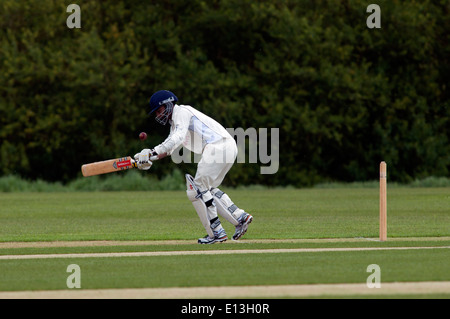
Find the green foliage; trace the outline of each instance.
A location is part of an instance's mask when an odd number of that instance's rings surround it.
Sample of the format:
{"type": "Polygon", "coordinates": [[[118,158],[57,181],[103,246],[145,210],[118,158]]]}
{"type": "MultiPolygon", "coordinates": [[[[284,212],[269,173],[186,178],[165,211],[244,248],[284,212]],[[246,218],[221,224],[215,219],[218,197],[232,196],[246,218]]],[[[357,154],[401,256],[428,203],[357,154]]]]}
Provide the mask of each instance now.
{"type": "Polygon", "coordinates": [[[79,191],[83,192],[102,191],[151,191],[164,190],[168,191],[179,190],[185,190],[185,179],[181,172],[176,168],[172,173],[159,180],[155,177],[149,176],[145,172],[131,171],[121,173],[98,176],[94,176],[86,178],[82,177],[76,179],[64,185],[59,182],[48,182],[41,180],[29,181],[13,175],[0,177],[0,192],[58,192],[79,191]]]}
{"type": "Polygon", "coordinates": [[[175,169],[172,174],[167,176],[160,180],[150,177],[146,177],[144,172],[132,171],[121,174],[112,174],[104,176],[95,176],[87,178],[80,178],[73,181],[68,185],[68,189],[76,191],[121,191],[125,190],[132,191],[170,190],[185,190],[185,183],[183,175],[179,170],[175,169]]]}
{"type": "MultiPolygon", "coordinates": [[[[152,176],[148,176],[145,172],[133,171],[129,171],[121,173],[98,176],[94,176],[86,178],[80,177],[64,185],[59,182],[48,182],[40,179],[32,181],[23,179],[17,176],[13,175],[4,176],[0,177],[0,193],[25,192],[93,192],[126,191],[184,191],[186,188],[184,175],[179,169],[175,168],[172,173],[164,177],[160,180],[152,176]]],[[[442,177],[428,177],[420,180],[418,179],[406,184],[402,184],[394,182],[388,184],[389,189],[402,187],[419,188],[443,188],[450,187],[450,178],[442,177]]],[[[342,182],[332,182],[315,184],[314,188],[322,189],[371,188],[379,188],[379,182],[374,180],[373,181],[355,182],[348,183],[342,182]]],[[[253,184],[249,185],[240,185],[227,189],[241,191],[276,190],[291,190],[296,188],[291,185],[287,185],[272,187],[266,186],[259,184],[253,184]]]]}
{"type": "MultiPolygon", "coordinates": [[[[152,93],[160,88],[175,91],[182,103],[194,106],[230,128],[280,128],[280,168],[276,175],[260,175],[260,164],[235,164],[224,183],[228,185],[253,184],[306,186],[333,180],[348,182],[376,179],[379,161],[384,160],[388,163],[391,179],[398,182],[409,182],[429,176],[450,176],[450,99],[448,87],[450,67],[450,9],[446,1],[380,1],[382,29],[368,29],[366,25],[368,3],[360,0],[342,1],[246,1],[234,0],[212,1],[87,1],[80,2],[82,29],[67,29],[67,3],[51,0],[28,1],[2,0],[0,7],[0,175],[18,175],[34,180],[59,181],[66,184],[80,176],[80,166],[84,163],[133,154],[163,141],[168,132],[151,119],[146,118],[143,108],[152,93]],[[137,137],[142,130],[149,132],[149,143],[140,142],[137,137]]],[[[175,168],[167,162],[154,168],[154,174],[160,181],[175,168]]],[[[192,173],[195,165],[183,164],[179,169],[192,173]]]]}
{"type": "Polygon", "coordinates": [[[4,176],[0,177],[0,192],[48,192],[65,191],[66,189],[61,183],[55,182],[57,183],[52,183],[41,180],[31,181],[24,180],[17,176],[11,175],[7,175],[9,176],[4,176]]]}

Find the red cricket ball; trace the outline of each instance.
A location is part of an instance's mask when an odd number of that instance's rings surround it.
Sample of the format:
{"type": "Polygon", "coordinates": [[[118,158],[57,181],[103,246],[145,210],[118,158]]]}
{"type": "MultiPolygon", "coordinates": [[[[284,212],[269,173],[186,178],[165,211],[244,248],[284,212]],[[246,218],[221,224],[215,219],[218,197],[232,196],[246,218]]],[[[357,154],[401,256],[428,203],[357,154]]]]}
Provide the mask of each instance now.
{"type": "Polygon", "coordinates": [[[145,139],[146,141],[147,136],[148,135],[144,132],[141,132],[139,135],[140,140],[144,141],[145,139]]]}

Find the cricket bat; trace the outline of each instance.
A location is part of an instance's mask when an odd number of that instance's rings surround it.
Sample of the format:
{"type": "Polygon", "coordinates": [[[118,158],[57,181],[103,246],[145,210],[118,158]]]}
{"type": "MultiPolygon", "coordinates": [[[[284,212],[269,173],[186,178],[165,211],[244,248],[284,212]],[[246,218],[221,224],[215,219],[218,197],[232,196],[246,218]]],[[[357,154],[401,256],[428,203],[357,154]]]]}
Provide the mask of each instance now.
{"type": "Polygon", "coordinates": [[[82,165],[81,170],[84,177],[97,175],[125,170],[137,167],[136,161],[129,156],[125,157],[96,162],[86,164],[82,165]]]}

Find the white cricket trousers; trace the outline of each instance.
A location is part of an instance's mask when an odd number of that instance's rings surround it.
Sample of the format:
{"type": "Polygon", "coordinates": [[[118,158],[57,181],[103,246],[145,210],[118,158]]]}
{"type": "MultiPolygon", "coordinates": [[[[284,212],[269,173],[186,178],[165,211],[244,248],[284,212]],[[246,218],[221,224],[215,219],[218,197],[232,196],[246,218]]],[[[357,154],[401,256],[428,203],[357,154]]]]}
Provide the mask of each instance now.
{"type": "Polygon", "coordinates": [[[217,188],[222,182],[225,176],[232,167],[237,156],[238,151],[236,143],[234,139],[227,138],[214,143],[208,144],[204,147],[202,155],[198,165],[194,181],[202,192],[211,190],[211,188],[215,187],[217,188]]]}

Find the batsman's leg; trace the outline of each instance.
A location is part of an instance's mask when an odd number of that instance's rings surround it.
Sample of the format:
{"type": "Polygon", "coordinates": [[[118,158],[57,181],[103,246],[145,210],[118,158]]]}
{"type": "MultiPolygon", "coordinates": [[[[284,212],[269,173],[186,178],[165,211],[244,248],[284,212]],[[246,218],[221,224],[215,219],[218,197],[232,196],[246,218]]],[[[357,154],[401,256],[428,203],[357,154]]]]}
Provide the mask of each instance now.
{"type": "Polygon", "coordinates": [[[226,241],[228,238],[217,215],[217,210],[212,195],[210,191],[201,191],[195,183],[191,175],[186,174],[187,190],[187,196],[191,201],[207,233],[206,237],[198,239],[198,243],[203,244],[209,244],[226,241]]]}
{"type": "Polygon", "coordinates": [[[243,210],[236,206],[227,194],[217,188],[212,188],[211,191],[214,197],[214,200],[216,204],[218,213],[236,227],[235,233],[232,239],[237,240],[245,234],[247,230],[249,225],[253,221],[253,216],[247,213],[243,210]]]}

